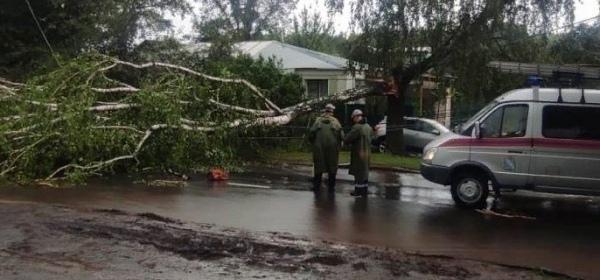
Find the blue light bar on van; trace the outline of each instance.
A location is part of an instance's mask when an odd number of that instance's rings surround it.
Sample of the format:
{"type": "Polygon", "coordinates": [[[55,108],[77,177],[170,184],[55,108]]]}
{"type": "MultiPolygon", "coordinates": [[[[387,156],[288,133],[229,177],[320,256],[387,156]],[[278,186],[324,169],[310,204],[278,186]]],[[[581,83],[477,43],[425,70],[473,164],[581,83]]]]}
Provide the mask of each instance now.
{"type": "Polygon", "coordinates": [[[528,75],[527,83],[528,85],[533,87],[534,86],[540,86],[543,80],[540,76],[534,75],[530,75],[529,77],[528,75]]]}

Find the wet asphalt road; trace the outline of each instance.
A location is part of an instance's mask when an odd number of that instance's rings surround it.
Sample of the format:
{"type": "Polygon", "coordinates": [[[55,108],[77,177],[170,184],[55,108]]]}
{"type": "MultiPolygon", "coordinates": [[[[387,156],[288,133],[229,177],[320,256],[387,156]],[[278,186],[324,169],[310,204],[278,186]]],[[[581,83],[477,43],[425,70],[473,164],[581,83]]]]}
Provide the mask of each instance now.
{"type": "Polygon", "coordinates": [[[400,248],[407,251],[454,256],[510,264],[540,267],[588,279],[600,279],[600,198],[593,197],[548,195],[523,192],[505,194],[500,200],[489,199],[490,209],[508,217],[455,208],[447,188],[427,182],[420,175],[383,172],[373,174],[372,180],[378,182],[368,199],[354,199],[347,194],[352,189],[348,176],[341,174],[336,195],[329,195],[325,192],[316,195],[306,190],[310,185],[308,168],[257,168],[248,173],[237,175],[226,183],[209,183],[202,179],[193,180],[184,188],[159,188],[133,184],[127,178],[93,182],[84,187],[64,189],[1,187],[0,200],[32,201],[64,204],[77,207],[112,208],[136,212],[150,212],[173,218],[257,231],[278,231],[322,239],[400,248]]]}

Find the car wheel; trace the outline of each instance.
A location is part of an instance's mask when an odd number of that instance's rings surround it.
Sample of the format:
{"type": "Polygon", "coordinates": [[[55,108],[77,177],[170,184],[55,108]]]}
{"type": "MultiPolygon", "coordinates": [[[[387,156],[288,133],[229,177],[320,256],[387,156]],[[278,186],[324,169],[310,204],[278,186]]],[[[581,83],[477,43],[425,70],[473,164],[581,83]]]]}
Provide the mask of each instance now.
{"type": "Polygon", "coordinates": [[[474,209],[480,209],[485,207],[487,198],[489,193],[489,185],[487,176],[472,172],[474,173],[461,173],[452,181],[451,190],[452,197],[458,207],[474,209]]]}

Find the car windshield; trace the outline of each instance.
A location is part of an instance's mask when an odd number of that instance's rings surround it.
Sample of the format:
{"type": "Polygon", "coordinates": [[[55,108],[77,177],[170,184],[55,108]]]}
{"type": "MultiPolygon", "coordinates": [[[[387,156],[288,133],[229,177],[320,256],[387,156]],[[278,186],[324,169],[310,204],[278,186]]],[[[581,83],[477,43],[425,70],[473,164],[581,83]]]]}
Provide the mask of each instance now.
{"type": "Polygon", "coordinates": [[[497,105],[498,101],[493,101],[484,107],[474,115],[468,120],[465,122],[459,125],[458,133],[462,133],[463,132],[467,129],[478,119],[487,112],[497,105]]]}

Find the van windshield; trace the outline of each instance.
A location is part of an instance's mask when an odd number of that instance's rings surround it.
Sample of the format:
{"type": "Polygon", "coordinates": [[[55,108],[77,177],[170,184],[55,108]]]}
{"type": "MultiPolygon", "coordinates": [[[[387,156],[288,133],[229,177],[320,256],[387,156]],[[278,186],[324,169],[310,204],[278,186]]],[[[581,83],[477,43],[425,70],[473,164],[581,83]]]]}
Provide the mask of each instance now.
{"type": "Polygon", "coordinates": [[[471,127],[473,123],[477,120],[483,115],[496,106],[498,103],[497,101],[493,101],[489,103],[474,115],[468,120],[460,125],[458,133],[461,134],[470,127],[471,127]]]}

